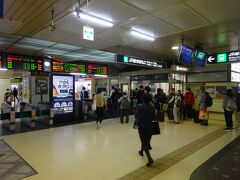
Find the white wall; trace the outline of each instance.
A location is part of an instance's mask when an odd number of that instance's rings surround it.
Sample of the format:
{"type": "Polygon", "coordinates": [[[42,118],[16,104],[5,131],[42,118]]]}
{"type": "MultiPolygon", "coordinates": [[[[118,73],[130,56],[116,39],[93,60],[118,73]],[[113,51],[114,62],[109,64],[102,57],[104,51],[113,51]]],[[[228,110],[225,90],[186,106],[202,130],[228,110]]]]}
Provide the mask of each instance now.
{"type": "Polygon", "coordinates": [[[0,83],[1,87],[0,90],[0,102],[4,102],[4,95],[6,91],[6,89],[10,89],[10,80],[8,79],[0,79],[0,83]]]}

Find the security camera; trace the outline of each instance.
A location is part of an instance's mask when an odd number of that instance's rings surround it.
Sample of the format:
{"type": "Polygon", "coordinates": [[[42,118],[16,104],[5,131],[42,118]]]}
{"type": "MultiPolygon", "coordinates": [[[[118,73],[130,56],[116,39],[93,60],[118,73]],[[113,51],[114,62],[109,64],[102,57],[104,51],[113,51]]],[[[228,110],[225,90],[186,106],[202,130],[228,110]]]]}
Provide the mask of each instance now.
{"type": "Polygon", "coordinates": [[[50,26],[50,30],[53,32],[56,28],[55,24],[51,24],[50,26]]]}

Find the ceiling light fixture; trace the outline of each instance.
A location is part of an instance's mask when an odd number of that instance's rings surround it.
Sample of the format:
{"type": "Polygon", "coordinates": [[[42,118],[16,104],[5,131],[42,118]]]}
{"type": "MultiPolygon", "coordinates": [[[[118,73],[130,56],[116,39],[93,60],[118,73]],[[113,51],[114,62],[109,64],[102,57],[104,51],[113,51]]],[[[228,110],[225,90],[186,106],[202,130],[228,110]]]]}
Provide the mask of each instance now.
{"type": "Polygon", "coordinates": [[[136,36],[143,39],[151,41],[154,41],[156,39],[152,36],[147,34],[148,33],[140,32],[135,30],[131,30],[131,33],[136,36]]]}
{"type": "Polygon", "coordinates": [[[109,76],[105,75],[98,75],[96,74],[93,76],[98,77],[102,77],[107,78],[109,76]]]}
{"type": "Polygon", "coordinates": [[[86,76],[86,74],[82,73],[71,73],[69,74],[73,75],[86,76]]]}
{"type": "Polygon", "coordinates": [[[77,9],[74,13],[74,15],[81,18],[82,19],[84,19],[92,22],[95,23],[106,26],[111,27],[113,26],[113,23],[109,21],[102,19],[100,19],[100,18],[89,15],[83,13],[78,10],[77,9]]]}
{"type": "Polygon", "coordinates": [[[173,45],[172,50],[178,50],[180,48],[178,46],[174,46],[173,45]]]}

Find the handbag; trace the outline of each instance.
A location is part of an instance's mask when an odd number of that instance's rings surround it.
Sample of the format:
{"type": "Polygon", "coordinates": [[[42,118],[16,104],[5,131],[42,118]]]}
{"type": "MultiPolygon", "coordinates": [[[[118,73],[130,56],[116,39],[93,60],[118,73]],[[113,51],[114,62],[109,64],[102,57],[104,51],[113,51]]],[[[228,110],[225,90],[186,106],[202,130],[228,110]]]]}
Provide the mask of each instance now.
{"type": "Polygon", "coordinates": [[[159,122],[155,121],[152,121],[152,135],[159,135],[160,133],[160,131],[159,122]]]}
{"type": "Polygon", "coordinates": [[[201,109],[199,112],[199,120],[208,120],[209,118],[209,114],[207,110],[208,109],[201,109]]]}
{"type": "Polygon", "coordinates": [[[227,109],[229,109],[233,111],[236,111],[237,109],[237,105],[235,101],[231,98],[230,97],[228,101],[227,102],[227,106],[226,104],[227,109]]]}

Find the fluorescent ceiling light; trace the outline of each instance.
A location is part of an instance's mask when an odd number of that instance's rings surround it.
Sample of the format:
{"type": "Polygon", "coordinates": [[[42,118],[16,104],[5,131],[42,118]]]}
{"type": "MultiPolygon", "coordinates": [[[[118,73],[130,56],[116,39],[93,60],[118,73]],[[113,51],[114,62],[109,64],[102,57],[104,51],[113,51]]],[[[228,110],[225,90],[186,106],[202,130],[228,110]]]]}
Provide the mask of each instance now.
{"type": "Polygon", "coordinates": [[[7,71],[9,69],[4,68],[0,68],[0,71],[7,71]]]}
{"type": "Polygon", "coordinates": [[[69,74],[73,75],[86,76],[86,74],[82,73],[71,73],[69,74]]]}
{"type": "MultiPolygon", "coordinates": [[[[114,26],[113,25],[113,23],[109,21],[102,19],[89,15],[83,13],[79,13],[79,17],[82,19],[85,19],[92,22],[102,25],[110,27],[114,26]]],[[[74,15],[78,17],[78,14],[75,10],[74,15]]]]}
{"type": "Polygon", "coordinates": [[[143,39],[151,41],[154,41],[156,39],[152,36],[141,32],[135,30],[131,30],[131,33],[136,36],[143,39]]]}
{"type": "Polygon", "coordinates": [[[172,50],[178,50],[180,48],[178,46],[174,46],[173,45],[172,50]]]}
{"type": "Polygon", "coordinates": [[[105,77],[105,78],[109,76],[105,75],[99,75],[95,74],[94,76],[97,77],[105,77]]]}

